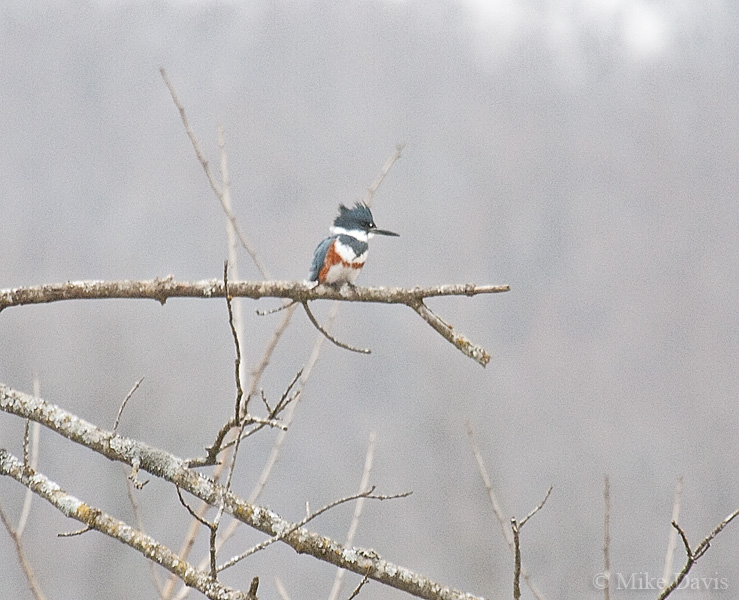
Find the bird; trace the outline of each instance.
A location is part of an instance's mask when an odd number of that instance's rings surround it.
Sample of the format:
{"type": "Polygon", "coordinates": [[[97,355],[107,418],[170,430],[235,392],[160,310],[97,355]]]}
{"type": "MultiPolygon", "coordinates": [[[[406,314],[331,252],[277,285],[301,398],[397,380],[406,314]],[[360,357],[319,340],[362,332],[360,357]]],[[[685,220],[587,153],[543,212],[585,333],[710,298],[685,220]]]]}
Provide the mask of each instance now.
{"type": "Polygon", "coordinates": [[[368,242],[376,234],[396,237],[400,234],[377,228],[370,210],[366,203],[359,202],[351,209],[342,204],[339,207],[339,213],[330,229],[331,235],[323,240],[315,249],[309,275],[309,281],[315,285],[323,284],[340,287],[346,284],[352,287],[365,263],[368,252],[368,242]]]}

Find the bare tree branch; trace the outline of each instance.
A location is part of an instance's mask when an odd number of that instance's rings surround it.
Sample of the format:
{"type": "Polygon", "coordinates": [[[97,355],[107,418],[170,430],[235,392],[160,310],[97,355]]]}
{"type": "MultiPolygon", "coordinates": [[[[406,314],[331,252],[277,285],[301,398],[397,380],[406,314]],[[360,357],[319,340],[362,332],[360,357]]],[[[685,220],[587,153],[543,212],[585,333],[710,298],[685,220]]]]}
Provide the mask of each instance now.
{"type": "Polygon", "coordinates": [[[405,142],[401,142],[396,145],[394,153],[387,159],[380,172],[368,189],[365,195],[364,202],[367,206],[371,207],[373,196],[394,164],[401,156],[402,151],[405,146],[405,142]]]}
{"type": "MultiPolygon", "coordinates": [[[[477,444],[471,425],[467,422],[467,431],[478,466],[480,474],[491,501],[493,512],[500,525],[503,536],[511,550],[515,555],[515,547],[514,538],[510,529],[507,527],[506,520],[491,481],[481,453],[477,444]]],[[[538,600],[546,600],[543,594],[537,587],[524,565],[521,565],[520,575],[524,580],[534,596],[538,600]]]]}
{"type": "Polygon", "coordinates": [[[357,586],[350,595],[347,600],[352,600],[357,597],[359,593],[363,587],[368,581],[369,579],[367,575],[365,573],[365,575],[357,586]]]}
{"type": "Polygon", "coordinates": [[[606,474],[604,477],[604,541],[603,545],[604,565],[604,574],[605,578],[603,587],[604,593],[604,600],[610,600],[610,485],[609,478],[606,474]]]}
{"type": "Polygon", "coordinates": [[[9,476],[30,489],[53,505],[66,516],[85,524],[89,528],[99,531],[126,544],[177,575],[188,585],[196,588],[209,598],[216,600],[246,600],[246,594],[218,583],[209,576],[181,559],[165,546],[122,521],[117,519],[63,491],[58,485],[39,473],[30,473],[25,470],[21,461],[3,449],[0,449],[0,473],[9,476]]]}
{"type": "Polygon", "coordinates": [[[247,596],[247,600],[258,600],[257,595],[257,590],[259,583],[259,577],[255,576],[252,580],[247,596]]]}
{"type": "Polygon", "coordinates": [[[520,531],[527,521],[531,518],[544,506],[554,487],[550,486],[544,498],[522,521],[518,522],[515,517],[511,519],[511,526],[513,534],[514,544],[514,590],[513,594],[515,600],[519,600],[521,596],[520,586],[521,566],[520,540],[519,539],[520,531]]]}
{"type": "Polygon", "coordinates": [[[283,583],[279,577],[275,577],[275,584],[279,595],[282,600],[291,600],[286,588],[283,583]]]}
{"type": "MultiPolygon", "coordinates": [[[[226,229],[228,244],[228,259],[233,279],[238,280],[238,270],[237,239],[250,255],[263,277],[268,278],[267,268],[241,229],[232,210],[228,164],[223,127],[219,125],[217,133],[218,145],[220,153],[221,186],[218,185],[202,152],[191,128],[184,109],[166,72],[162,69],[161,74],[180,113],[185,129],[208,180],[221,205],[226,218],[226,229]]],[[[229,299],[229,322],[239,351],[238,340],[243,333],[243,312],[241,303],[237,302],[232,305],[229,299]]],[[[188,556],[194,542],[200,523],[194,520],[182,544],[181,553],[184,557],[188,556]]],[[[240,408],[238,399],[233,421],[222,430],[222,435],[226,436],[238,424],[240,412],[247,413],[249,400],[251,396],[251,391],[246,397],[245,403],[240,408]]],[[[176,578],[173,574],[160,594],[163,600],[167,600],[173,592],[176,578]]],[[[239,360],[237,379],[237,386],[241,391],[241,382],[245,377],[245,364],[239,360]]],[[[208,464],[214,464],[223,440],[219,435],[216,446],[208,464]]],[[[215,477],[219,476],[222,465],[217,465],[215,477]]],[[[205,515],[207,504],[200,508],[205,515]]],[[[284,323],[282,330],[286,327],[288,319],[284,323]]]]}
{"type": "Polygon", "coordinates": [[[528,520],[534,516],[537,512],[541,510],[546,502],[550,496],[553,489],[553,486],[550,485],[543,499],[523,520],[519,522],[518,527],[519,530],[525,525],[528,520]]]}
{"type": "Polygon", "coordinates": [[[235,348],[235,375],[236,395],[234,419],[237,425],[241,415],[241,404],[244,394],[241,381],[241,365],[242,355],[240,342],[238,333],[234,319],[234,311],[232,305],[232,297],[229,292],[228,271],[228,262],[224,262],[223,280],[224,288],[226,292],[225,296],[228,310],[228,320],[235,348]]]}
{"type": "Polygon", "coordinates": [[[176,487],[178,498],[181,504],[188,512],[192,517],[202,525],[208,528],[210,532],[210,542],[209,546],[210,552],[210,577],[215,580],[217,578],[216,555],[216,537],[218,526],[217,522],[212,523],[199,515],[198,515],[196,511],[190,507],[184,499],[180,488],[176,487]]]}
{"type": "MultiPolygon", "coordinates": [[[[177,297],[201,298],[230,297],[248,297],[254,299],[271,297],[288,298],[305,305],[309,301],[323,299],[392,304],[403,304],[412,308],[432,327],[458,349],[484,367],[490,360],[489,353],[466,338],[432,312],[423,302],[425,298],[441,296],[470,296],[510,291],[508,285],[479,285],[470,284],[407,288],[389,287],[370,288],[345,286],[338,288],[320,285],[313,287],[305,283],[287,281],[229,282],[227,291],[223,281],[209,280],[194,282],[177,282],[171,276],[167,278],[143,281],[91,281],[73,282],[0,290],[0,311],[7,307],[75,299],[154,299],[164,304],[167,299],[177,297]]],[[[335,343],[342,344],[333,338],[329,338],[335,343]]]]}
{"type": "Polygon", "coordinates": [[[490,360],[490,354],[479,346],[475,345],[463,335],[456,333],[453,327],[445,322],[431,311],[422,300],[417,300],[409,305],[435,330],[467,356],[478,362],[481,366],[485,367],[490,360]]]}
{"type": "Polygon", "coordinates": [[[138,474],[140,467],[140,461],[138,457],[134,457],[132,461],[132,465],[131,471],[127,479],[131,482],[136,489],[141,489],[147,484],[149,480],[140,481],[138,478],[138,474]]]}
{"type": "MultiPolygon", "coordinates": [[[[97,280],[68,282],[6,289],[0,290],[0,310],[14,306],[49,303],[67,300],[140,299],[155,300],[163,304],[170,298],[199,298],[203,299],[224,298],[226,294],[222,278],[189,282],[177,281],[171,276],[149,280],[101,281],[97,280]]],[[[330,286],[311,286],[303,281],[230,281],[228,292],[231,297],[245,297],[253,299],[272,298],[288,298],[299,302],[319,300],[340,300],[344,301],[410,305],[430,297],[449,296],[471,296],[506,292],[510,290],[509,285],[454,284],[412,288],[344,286],[338,288],[330,286]]]]}
{"type": "MultiPolygon", "coordinates": [[[[291,394],[292,398],[287,406],[284,418],[286,429],[280,432],[276,438],[269,456],[263,468],[258,481],[249,496],[247,502],[254,503],[260,496],[266,485],[273,468],[276,463],[287,434],[287,429],[291,425],[302,390],[307,383],[313,368],[318,359],[321,349],[326,339],[323,335],[318,335],[306,365],[298,374],[300,386],[296,394],[291,394]]],[[[292,313],[298,305],[294,305],[287,310],[282,321],[274,332],[257,369],[252,377],[249,394],[253,393],[274,349],[290,319],[292,313]]],[[[221,534],[217,544],[217,548],[234,535],[241,522],[234,519],[221,534]]],[[[186,546],[183,551],[189,553],[194,542],[194,537],[199,527],[198,521],[193,521],[186,537],[186,546]]],[[[334,302],[329,313],[326,329],[329,329],[338,312],[339,302],[334,302]]],[[[183,600],[189,594],[189,588],[183,586],[176,596],[177,600],[183,600]]],[[[174,582],[171,578],[166,589],[166,598],[170,597],[174,582]]],[[[225,466],[225,463],[221,463],[216,468],[215,478],[225,466]]],[[[201,515],[207,510],[208,506],[205,502],[201,510],[201,515]]],[[[205,559],[199,564],[199,568],[205,568],[206,563],[205,559]]],[[[289,389],[293,386],[292,382],[289,389]]]]}
{"type": "Polygon", "coordinates": [[[230,418],[220,429],[213,444],[206,448],[206,456],[188,460],[188,466],[193,467],[209,466],[224,463],[218,463],[218,456],[222,451],[235,446],[240,440],[253,434],[265,427],[271,427],[286,431],[289,426],[278,420],[280,414],[300,395],[300,390],[292,391],[304,369],[300,369],[289,385],[274,408],[268,408],[269,412],[266,418],[259,418],[247,413],[242,416],[241,425],[239,425],[234,417],[230,418]],[[225,441],[228,434],[238,426],[239,432],[235,439],[225,441]],[[245,427],[255,424],[255,427],[245,432],[245,427]]]}
{"type": "MultiPolygon", "coordinates": [[[[27,419],[24,440],[24,466],[35,471],[38,464],[39,453],[40,423],[34,422],[29,431],[30,421],[27,419]],[[28,438],[30,432],[30,441],[28,438]]],[[[32,501],[34,495],[32,491],[27,489],[25,494],[23,506],[16,530],[17,537],[21,538],[26,526],[30,512],[32,501]]],[[[33,391],[36,398],[40,398],[40,380],[37,373],[34,373],[33,380],[33,391]]]]}
{"type": "Polygon", "coordinates": [[[521,594],[520,587],[521,565],[521,558],[519,534],[520,533],[519,526],[515,518],[511,518],[511,528],[513,533],[514,545],[514,570],[513,593],[514,600],[520,600],[521,594]]]}
{"type": "MultiPolygon", "coordinates": [[[[139,504],[134,493],[134,489],[140,489],[136,486],[127,477],[126,486],[127,494],[138,530],[145,534],[145,530],[139,504]]],[[[151,577],[159,598],[163,600],[163,584],[159,572],[155,567],[155,563],[150,561],[149,564],[151,577]]]]}
{"type": "Polygon", "coordinates": [[[371,350],[368,348],[361,348],[355,347],[340,341],[334,337],[320,325],[310,309],[307,302],[303,302],[302,305],[309,319],[316,329],[330,341],[338,347],[351,351],[364,354],[370,354],[371,350]]]}
{"type": "MultiPolygon", "coordinates": [[[[188,468],[184,460],[165,451],[136,440],[120,436],[99,428],[51,403],[9,388],[0,383],[0,410],[36,421],[74,442],[82,445],[112,460],[130,464],[136,459],[140,460],[141,468],[177,486],[215,507],[223,502],[224,510],[243,523],[270,536],[280,536],[287,530],[292,530],[294,525],[269,509],[251,504],[204,475],[188,468]]],[[[300,554],[308,554],[318,559],[361,575],[416,596],[433,600],[473,600],[477,597],[442,585],[412,571],[379,558],[373,551],[345,547],[332,539],[310,531],[301,526],[279,539],[300,554]]],[[[33,477],[22,473],[22,463],[18,462],[20,470],[14,468],[12,457],[4,450],[0,450],[0,468],[18,473],[24,482],[34,486],[33,477]]],[[[188,565],[186,570],[180,562],[181,577],[186,583],[191,580],[196,588],[197,578],[201,572],[188,565]]],[[[147,557],[159,560],[164,558],[153,552],[147,543],[135,541],[147,557]]],[[[63,503],[67,507],[74,506],[69,516],[76,518],[78,508],[86,515],[83,503],[63,503]]],[[[93,511],[92,526],[101,525],[98,511],[93,511]]],[[[127,528],[126,537],[133,535],[127,525],[117,521],[118,526],[127,528]]]]}
{"type": "Polygon", "coordinates": [[[89,526],[87,525],[75,531],[67,532],[62,532],[57,534],[57,537],[63,538],[80,536],[88,532],[94,530],[89,526]]]}
{"type": "MultiPolygon", "coordinates": [[[[663,574],[664,585],[667,586],[671,578],[673,566],[674,554],[677,544],[678,531],[674,526],[670,530],[663,574]]],[[[671,522],[678,522],[681,502],[682,487],[683,477],[678,477],[674,494],[673,508],[671,522]]]]}
{"type": "MultiPolygon", "coordinates": [[[[373,429],[370,434],[365,459],[365,463],[359,489],[364,490],[369,487],[369,480],[372,469],[376,437],[376,433],[373,429]]],[[[353,545],[364,503],[364,498],[360,497],[356,503],[352,521],[350,525],[344,545],[348,547],[353,545]]],[[[340,592],[345,572],[343,569],[338,569],[335,578],[328,600],[337,600],[340,592]]],[[[362,586],[361,582],[351,597],[355,597],[358,593],[362,586]]],[[[367,580],[365,575],[363,581],[367,580]]]]}
{"type": "Polygon", "coordinates": [[[141,377],[134,385],[128,393],[122,402],[119,408],[114,424],[113,428],[113,432],[117,432],[117,429],[119,425],[122,414],[128,402],[143,381],[144,377],[141,377]]]}
{"type": "Polygon", "coordinates": [[[713,539],[732,521],[739,515],[739,508],[726,517],[722,522],[718,524],[708,536],[693,550],[688,542],[686,534],[676,521],[672,521],[672,525],[678,532],[683,542],[687,557],[686,564],[673,582],[662,591],[657,600],[663,600],[669,596],[674,590],[678,588],[693,566],[707,551],[713,539]]]}
{"type": "Polygon", "coordinates": [[[180,101],[176,91],[164,68],[160,68],[160,73],[169,91],[175,105],[178,110],[186,132],[211,187],[219,201],[241,244],[251,257],[260,273],[265,280],[270,278],[268,269],[253,246],[243,232],[230,207],[230,198],[226,201],[224,197],[224,188],[219,185],[201,148],[187,117],[184,107],[180,101]]]}
{"type": "MultiPolygon", "coordinates": [[[[21,538],[21,534],[18,529],[14,529],[9,519],[0,505],[0,520],[9,534],[15,546],[19,562],[25,575],[29,586],[33,595],[36,600],[45,600],[45,596],[36,578],[35,573],[25,553],[21,538]]],[[[22,463],[20,466],[21,471],[26,471],[22,463]]],[[[30,469],[28,472],[32,472],[30,469]]]]}
{"type": "Polygon", "coordinates": [[[291,528],[269,538],[240,554],[231,558],[225,563],[217,568],[218,572],[226,569],[236,564],[242,560],[255,553],[264,549],[275,542],[279,541],[322,514],[335,507],[350,501],[356,500],[371,499],[383,500],[396,499],[407,497],[411,492],[392,495],[379,495],[373,494],[374,486],[368,490],[336,500],[314,512],[310,512],[300,521],[294,524],[291,528]]]}

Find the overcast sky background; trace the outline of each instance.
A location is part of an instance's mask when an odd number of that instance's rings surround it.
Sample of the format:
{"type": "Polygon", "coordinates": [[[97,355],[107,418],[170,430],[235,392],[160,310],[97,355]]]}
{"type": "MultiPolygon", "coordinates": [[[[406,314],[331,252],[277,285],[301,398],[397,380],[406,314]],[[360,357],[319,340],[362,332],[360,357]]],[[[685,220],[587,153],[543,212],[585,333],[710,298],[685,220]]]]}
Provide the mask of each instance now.
{"type": "MultiPolygon", "coordinates": [[[[290,520],[357,489],[370,430],[378,435],[372,482],[382,494],[414,490],[408,499],[366,505],[355,543],[448,585],[489,598],[511,597],[512,561],[479,476],[464,427],[471,422],[507,516],[525,516],[553,484],[552,498],[522,533],[524,563],[547,598],[601,598],[592,578],[602,570],[603,476],[611,476],[611,562],[614,573],[662,575],[676,481],[683,475],[682,525],[694,545],[739,504],[738,316],[739,11],[733,2],[591,1],[439,2],[188,2],[4,3],[0,11],[0,288],[85,279],[216,278],[227,255],[224,218],[194,155],[158,69],[166,67],[212,165],[217,165],[216,127],[225,127],[234,211],[276,279],[304,279],[316,244],[326,235],[339,203],[359,201],[398,141],[408,145],[373,200],[376,222],[402,237],[374,239],[360,285],[511,284],[509,294],[429,301],[431,308],[493,354],[485,370],[456,351],[408,309],[392,306],[344,305],[332,331],[349,344],[372,347],[369,357],[326,345],[307,386],[276,470],[260,501],[290,520]]],[[[233,409],[233,349],[223,302],[173,299],[164,306],[144,301],[71,302],[9,309],[0,314],[0,382],[30,393],[37,372],[43,397],[107,429],[134,381],[146,377],[125,414],[119,431],[183,456],[198,456],[233,409]]],[[[94,532],[75,538],[55,537],[78,526],[36,499],[25,539],[42,586],[51,598],[155,598],[146,561],[125,547],[94,532]]],[[[131,523],[123,470],[44,430],[38,468],[69,492],[131,523]]],[[[327,597],[335,570],[277,544],[223,575],[225,583],[244,588],[259,574],[261,598],[275,598],[278,575],[294,598],[327,597]]],[[[176,550],[189,521],[170,486],[154,481],[137,494],[147,531],[176,550]]],[[[274,401],[308,358],[317,333],[298,312],[262,380],[265,394],[274,401]]],[[[734,597],[739,589],[739,527],[732,525],[715,541],[690,576],[725,579],[729,589],[681,592],[692,600],[734,597]]],[[[254,365],[280,316],[257,317],[253,311],[276,303],[246,301],[245,359],[254,365]]],[[[250,493],[275,437],[267,432],[243,449],[235,491],[250,493]]],[[[0,534],[0,572],[8,598],[31,598],[8,535],[0,534]]],[[[313,523],[312,529],[343,540],[353,508],[345,505],[313,523]]],[[[23,422],[0,415],[0,444],[20,456],[23,422]]],[[[0,503],[16,519],[24,496],[19,485],[2,480],[0,503]]],[[[227,546],[228,557],[263,538],[245,530],[227,546]]],[[[362,595],[397,599],[403,595],[373,583],[362,595]]],[[[260,277],[244,253],[239,266],[243,279],[260,277]]],[[[620,591],[620,597],[655,598],[656,592],[620,591]]],[[[314,307],[324,320],[329,305],[314,307]]],[[[350,576],[345,597],[359,580],[350,576]]]]}

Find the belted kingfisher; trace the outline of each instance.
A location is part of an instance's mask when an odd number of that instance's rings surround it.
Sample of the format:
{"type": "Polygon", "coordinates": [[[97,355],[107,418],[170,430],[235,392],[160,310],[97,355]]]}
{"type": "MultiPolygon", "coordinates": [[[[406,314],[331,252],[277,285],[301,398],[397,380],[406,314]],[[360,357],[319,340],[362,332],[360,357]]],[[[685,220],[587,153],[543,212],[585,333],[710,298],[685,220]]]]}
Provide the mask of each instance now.
{"type": "Polygon", "coordinates": [[[366,261],[368,250],[368,241],[376,234],[391,236],[400,235],[390,231],[378,229],[375,224],[369,207],[363,203],[357,203],[351,210],[342,204],[331,228],[331,236],[323,240],[315,249],[308,279],[318,284],[341,285],[346,282],[352,287],[366,261]]]}

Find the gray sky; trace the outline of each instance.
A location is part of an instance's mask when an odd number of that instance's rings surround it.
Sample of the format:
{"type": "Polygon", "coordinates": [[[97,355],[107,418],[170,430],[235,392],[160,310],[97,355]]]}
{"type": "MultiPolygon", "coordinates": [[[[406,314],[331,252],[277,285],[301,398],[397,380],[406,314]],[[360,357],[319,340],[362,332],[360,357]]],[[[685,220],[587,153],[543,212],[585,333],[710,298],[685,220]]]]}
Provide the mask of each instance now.
{"type": "MultiPolygon", "coordinates": [[[[612,570],[662,575],[675,480],[685,477],[681,522],[694,544],[739,504],[737,469],[739,295],[736,188],[739,160],[738,14],[729,2],[365,2],[336,6],[332,2],[234,3],[60,3],[32,8],[13,2],[0,9],[0,208],[0,288],[79,279],[142,279],[173,274],[179,279],[219,278],[226,252],[224,219],[194,156],[158,69],[168,69],[209,159],[217,163],[216,127],[225,128],[235,212],[277,279],[302,279],[340,204],[359,200],[399,141],[408,146],[374,198],[377,226],[400,232],[401,238],[375,239],[359,284],[510,283],[512,291],[501,296],[436,300],[429,306],[494,355],[485,371],[458,353],[408,310],[382,306],[344,306],[333,330],[342,341],[374,349],[369,357],[326,346],[312,376],[280,462],[262,501],[288,519],[356,490],[372,429],[378,443],[373,481],[383,493],[414,490],[410,499],[367,506],[355,543],[449,585],[491,598],[509,595],[513,564],[486,498],[465,433],[465,421],[472,423],[507,515],[524,516],[553,484],[547,507],[524,529],[524,561],[547,598],[602,597],[591,581],[601,569],[603,475],[612,477],[612,570]]],[[[222,303],[180,300],[167,302],[80,302],[5,310],[0,317],[0,381],[28,392],[37,371],[44,397],[102,426],[111,427],[120,401],[139,377],[146,377],[121,426],[123,433],[191,457],[208,444],[231,410],[233,349],[222,303]]],[[[76,527],[37,501],[27,540],[43,586],[60,597],[151,596],[148,568],[138,556],[100,536],[58,540],[55,533],[76,527]]],[[[69,491],[130,521],[121,472],[44,431],[39,469],[69,491]]],[[[274,576],[280,576],[294,596],[321,597],[330,589],[333,569],[275,547],[223,577],[236,586],[259,574],[264,597],[275,597],[274,576]]],[[[310,354],[316,330],[298,313],[262,382],[267,396],[276,398],[310,354]]],[[[153,483],[140,494],[146,528],[176,549],[188,521],[169,488],[153,483]]],[[[728,528],[690,575],[727,578],[729,592],[693,591],[691,599],[723,597],[739,584],[735,554],[739,533],[728,528]]],[[[247,303],[246,359],[253,365],[279,318],[253,315],[273,302],[247,303]]],[[[273,440],[265,434],[241,460],[240,491],[249,493],[273,440]]],[[[15,597],[29,597],[7,535],[0,535],[0,564],[15,597]]],[[[352,509],[346,506],[316,522],[313,528],[343,540],[352,509]]],[[[23,423],[0,416],[1,444],[19,454],[23,423]]],[[[2,506],[17,514],[23,494],[16,484],[0,480],[2,506]]],[[[260,538],[246,531],[228,550],[235,553],[260,538]]],[[[240,266],[244,279],[259,276],[244,254],[240,266]]],[[[373,583],[373,597],[400,597],[373,583]]]]}

